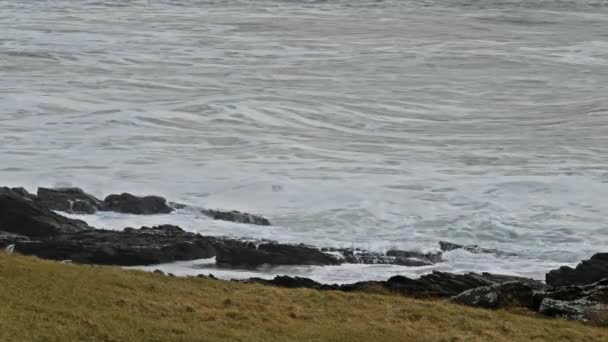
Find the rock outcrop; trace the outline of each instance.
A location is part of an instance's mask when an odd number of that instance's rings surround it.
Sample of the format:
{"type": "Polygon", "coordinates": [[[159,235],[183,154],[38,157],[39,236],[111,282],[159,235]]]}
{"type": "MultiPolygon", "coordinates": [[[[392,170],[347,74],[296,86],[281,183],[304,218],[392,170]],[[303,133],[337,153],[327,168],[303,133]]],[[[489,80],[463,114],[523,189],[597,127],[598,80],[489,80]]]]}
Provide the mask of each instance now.
{"type": "Polygon", "coordinates": [[[85,193],[82,189],[73,187],[75,188],[58,188],[54,189],[46,188],[38,188],[36,202],[41,206],[53,210],[78,214],[93,214],[99,210],[105,210],[105,206],[104,202],[89,194],[85,193]]]}
{"type": "Polygon", "coordinates": [[[471,253],[478,254],[482,253],[495,254],[498,256],[515,256],[518,254],[503,251],[496,249],[483,248],[476,245],[462,245],[444,241],[440,241],[439,244],[441,250],[445,252],[454,250],[461,249],[465,250],[471,253]]]}
{"type": "Polygon", "coordinates": [[[595,323],[604,325],[608,323],[608,305],[584,299],[580,299],[571,301],[564,301],[547,298],[542,301],[538,312],[547,316],[558,317],[570,320],[577,320],[595,323]]]}
{"type": "Polygon", "coordinates": [[[608,253],[597,253],[588,260],[583,261],[574,268],[563,266],[546,274],[546,283],[552,286],[584,285],[593,283],[605,278],[608,278],[608,253]]]}
{"type": "Polygon", "coordinates": [[[241,212],[237,211],[224,211],[216,210],[202,209],[200,212],[216,220],[221,220],[234,222],[266,226],[270,226],[271,224],[269,220],[263,217],[256,215],[241,212]]]}
{"type": "Polygon", "coordinates": [[[453,302],[469,306],[492,309],[518,307],[522,307],[532,309],[536,307],[535,303],[534,292],[544,288],[544,285],[538,282],[531,282],[513,281],[500,284],[475,288],[461,293],[450,300],[453,302]]]}
{"type": "Polygon", "coordinates": [[[151,228],[145,226],[140,229],[126,228],[122,231],[94,230],[66,233],[42,240],[16,242],[15,249],[19,253],[57,260],[70,260],[74,262],[126,266],[158,264],[182,260],[190,260],[214,257],[217,239],[187,232],[176,226],[165,225],[151,228]]]}
{"type": "Polygon", "coordinates": [[[22,196],[22,193],[16,192],[8,188],[0,188],[0,231],[8,232],[26,236],[30,238],[36,238],[54,236],[61,234],[71,233],[93,229],[83,221],[71,219],[57,214],[50,210],[37,204],[29,197],[22,196]]]}
{"type": "Polygon", "coordinates": [[[233,267],[254,267],[266,264],[273,265],[333,265],[341,263],[339,259],[316,248],[304,245],[295,245],[275,243],[263,243],[257,244],[253,242],[234,240],[228,240],[218,245],[216,249],[217,250],[216,261],[218,265],[233,267]]]}
{"type": "MultiPolygon", "coordinates": [[[[112,194],[101,200],[77,187],[57,188],[38,188],[37,194],[30,194],[25,188],[3,188],[3,189],[21,197],[30,199],[42,208],[74,214],[93,214],[99,211],[110,211],[129,214],[143,215],[164,214],[170,213],[176,209],[193,208],[187,205],[168,201],[160,196],[138,196],[128,193],[112,194]]],[[[198,209],[201,213],[214,219],[242,223],[267,226],[271,225],[270,221],[265,217],[237,211],[228,211],[204,209],[198,209]]]]}
{"type": "Polygon", "coordinates": [[[281,287],[298,288],[307,288],[321,290],[336,290],[348,292],[377,290],[379,289],[413,297],[422,297],[443,298],[453,296],[464,291],[476,288],[480,286],[493,285],[511,282],[519,277],[511,278],[507,276],[495,275],[486,273],[480,274],[471,273],[463,275],[459,275],[441,272],[434,272],[431,274],[425,275],[417,279],[413,279],[402,276],[394,276],[385,281],[366,281],[350,284],[336,285],[322,284],[311,279],[307,278],[283,276],[278,276],[270,280],[255,278],[248,279],[240,282],[257,283],[281,287]]]}
{"type": "Polygon", "coordinates": [[[158,196],[147,196],[141,197],[126,193],[114,194],[108,196],[104,199],[105,207],[107,210],[116,212],[140,215],[163,214],[171,213],[173,209],[167,205],[167,202],[165,198],[158,196]]]}

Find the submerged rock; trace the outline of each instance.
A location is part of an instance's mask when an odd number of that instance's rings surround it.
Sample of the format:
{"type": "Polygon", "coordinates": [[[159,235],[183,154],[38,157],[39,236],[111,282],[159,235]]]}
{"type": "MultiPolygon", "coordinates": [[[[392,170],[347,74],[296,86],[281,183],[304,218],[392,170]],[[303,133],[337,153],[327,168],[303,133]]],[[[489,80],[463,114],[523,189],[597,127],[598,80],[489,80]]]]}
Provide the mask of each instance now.
{"type": "Polygon", "coordinates": [[[423,253],[410,251],[394,250],[389,250],[386,254],[367,251],[359,249],[341,248],[323,248],[322,251],[338,255],[342,261],[346,263],[365,264],[388,264],[415,267],[434,265],[432,264],[442,261],[441,252],[435,253],[423,253]]]}
{"type": "Polygon", "coordinates": [[[235,240],[222,241],[217,247],[216,261],[218,265],[234,267],[256,267],[264,264],[273,265],[332,265],[341,263],[338,259],[314,247],[303,245],[295,245],[275,243],[263,243],[256,245],[255,243],[235,240]]]}
{"type": "Polygon", "coordinates": [[[515,307],[521,307],[535,309],[534,291],[544,288],[540,282],[529,282],[513,281],[489,286],[485,286],[472,289],[459,294],[451,299],[453,302],[469,306],[493,309],[515,307]]]}
{"type": "Polygon", "coordinates": [[[237,211],[222,211],[216,210],[202,209],[200,212],[216,220],[221,220],[234,222],[266,226],[270,226],[271,224],[269,220],[263,217],[251,214],[241,212],[237,211]]]}
{"type": "Polygon", "coordinates": [[[444,241],[440,241],[439,244],[441,250],[445,252],[460,249],[462,249],[475,254],[485,253],[490,254],[495,254],[499,256],[515,256],[518,254],[503,251],[495,249],[482,248],[477,245],[462,245],[444,241]]]}
{"type": "Polygon", "coordinates": [[[24,197],[19,193],[7,188],[0,188],[0,231],[4,231],[26,236],[30,238],[39,238],[94,229],[83,221],[71,219],[55,213],[48,209],[37,204],[29,197],[24,197]]]}
{"type": "Polygon", "coordinates": [[[99,210],[104,210],[106,206],[104,202],[85,192],[79,188],[74,187],[72,188],[58,188],[54,189],[46,188],[38,188],[37,195],[37,203],[40,205],[53,210],[79,214],[93,214],[99,210]]]}
{"type": "Polygon", "coordinates": [[[105,205],[107,210],[116,212],[141,215],[162,214],[170,213],[174,210],[166,204],[167,202],[165,198],[158,196],[148,196],[140,197],[127,193],[120,194],[114,194],[107,196],[104,200],[105,205]]]}
{"type": "Polygon", "coordinates": [[[577,265],[574,269],[567,266],[563,266],[546,274],[546,283],[552,286],[583,285],[593,283],[605,278],[608,278],[608,253],[597,253],[588,260],[583,261],[577,265]]]}
{"type": "Polygon", "coordinates": [[[214,257],[217,239],[187,232],[176,226],[165,225],[150,228],[145,226],[140,229],[126,228],[122,231],[94,230],[66,233],[43,240],[18,242],[15,247],[18,252],[28,255],[34,255],[44,258],[58,260],[64,260],[69,259],[75,262],[126,266],[158,264],[182,260],[190,260],[214,257]]]}

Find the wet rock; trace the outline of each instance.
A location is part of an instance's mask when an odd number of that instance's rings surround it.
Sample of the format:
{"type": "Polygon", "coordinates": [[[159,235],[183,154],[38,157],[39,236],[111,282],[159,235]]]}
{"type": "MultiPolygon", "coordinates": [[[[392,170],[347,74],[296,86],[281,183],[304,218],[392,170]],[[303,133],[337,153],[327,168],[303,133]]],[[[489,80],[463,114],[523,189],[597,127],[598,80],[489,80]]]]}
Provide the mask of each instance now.
{"type": "Polygon", "coordinates": [[[441,250],[445,252],[454,250],[461,249],[465,250],[471,253],[478,254],[482,253],[495,254],[499,256],[515,256],[518,254],[503,251],[495,249],[482,248],[477,245],[462,245],[444,241],[440,241],[439,244],[441,250]]]}
{"type": "Polygon", "coordinates": [[[264,243],[256,245],[255,243],[235,240],[229,240],[218,245],[216,259],[217,264],[222,266],[239,267],[253,267],[265,264],[272,265],[332,265],[341,263],[338,259],[316,248],[304,245],[296,245],[273,243],[264,243]]]}
{"type": "Polygon", "coordinates": [[[205,215],[209,216],[215,220],[221,220],[234,222],[266,226],[270,226],[271,224],[269,220],[263,217],[251,214],[239,212],[240,211],[224,211],[204,209],[200,211],[205,215]]]}
{"type": "Polygon", "coordinates": [[[37,203],[40,205],[49,209],[71,213],[84,214],[93,214],[99,210],[105,210],[105,203],[91,195],[84,192],[81,188],[73,188],[59,188],[55,189],[45,188],[38,188],[37,195],[37,203]]]}
{"type": "Polygon", "coordinates": [[[78,263],[86,263],[127,266],[156,264],[184,260],[190,260],[214,257],[217,239],[187,232],[176,226],[165,225],[156,227],[143,227],[139,229],[128,228],[122,231],[94,230],[66,233],[39,241],[18,242],[15,249],[22,254],[33,255],[44,258],[58,260],[70,259],[78,263]]]}
{"type": "Polygon", "coordinates": [[[538,312],[547,316],[559,317],[571,320],[589,321],[598,324],[608,324],[608,305],[587,299],[580,299],[572,301],[565,301],[548,298],[545,298],[541,303],[538,312]]]}
{"type": "Polygon", "coordinates": [[[106,210],[124,213],[141,215],[160,214],[172,213],[173,209],[167,205],[166,199],[159,196],[148,196],[140,197],[127,193],[115,194],[107,196],[104,200],[106,210]]]}
{"type": "Polygon", "coordinates": [[[27,199],[33,200],[37,199],[36,195],[32,194],[29,193],[25,188],[21,187],[15,187],[10,189],[13,193],[18,195],[27,199]]]}
{"type": "Polygon", "coordinates": [[[409,266],[421,266],[432,265],[443,261],[442,256],[442,252],[432,253],[424,253],[412,251],[394,250],[389,250],[385,255],[397,258],[395,264],[409,266]]]}
{"type": "Polygon", "coordinates": [[[407,266],[413,267],[434,265],[434,263],[442,261],[441,256],[441,252],[437,253],[424,253],[408,251],[394,250],[390,250],[385,254],[367,251],[359,249],[339,248],[323,248],[322,251],[335,254],[346,263],[369,264],[389,264],[407,266]]]}
{"type": "Polygon", "coordinates": [[[535,309],[534,291],[543,288],[542,284],[538,283],[514,281],[471,289],[461,293],[450,300],[454,302],[468,306],[492,309],[516,307],[521,307],[535,309]]]}
{"type": "Polygon", "coordinates": [[[583,261],[574,268],[563,266],[546,274],[546,283],[552,286],[582,285],[594,283],[608,277],[608,253],[597,253],[588,260],[583,261]]]}
{"type": "Polygon", "coordinates": [[[30,238],[36,238],[52,236],[60,234],[77,232],[92,229],[83,221],[71,219],[60,215],[38,205],[28,197],[24,197],[10,189],[6,188],[0,188],[0,230],[26,236],[30,238]]]}

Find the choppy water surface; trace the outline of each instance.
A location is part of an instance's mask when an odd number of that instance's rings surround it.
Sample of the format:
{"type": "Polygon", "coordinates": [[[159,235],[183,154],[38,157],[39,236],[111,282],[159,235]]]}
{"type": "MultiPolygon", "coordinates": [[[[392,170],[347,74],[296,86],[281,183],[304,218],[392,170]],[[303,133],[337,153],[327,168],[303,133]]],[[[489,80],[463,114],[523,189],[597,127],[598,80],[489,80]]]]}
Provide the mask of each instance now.
{"type": "MultiPolygon", "coordinates": [[[[390,248],[436,249],[438,240],[478,244],[520,254],[516,258],[453,252],[436,269],[455,271],[492,271],[540,277],[556,265],[575,263],[608,245],[608,6],[604,1],[473,1],[469,0],[385,1],[278,1],[256,0],[226,1],[124,1],[0,1],[0,179],[6,185],[78,185],[100,196],[116,191],[164,195],[171,199],[207,207],[236,209],[265,214],[277,225],[269,228],[216,222],[185,212],[153,217],[102,215],[85,218],[94,225],[111,228],[170,222],[205,234],[245,236],[311,243],[326,246],[356,246],[380,250],[390,248]]],[[[430,268],[344,266],[340,267],[265,270],[260,274],[291,273],[326,281],[344,281],[429,272],[430,268]]],[[[193,262],[171,266],[184,273],[192,272],[193,262]]],[[[225,276],[246,276],[250,273],[219,272],[225,276]]]]}

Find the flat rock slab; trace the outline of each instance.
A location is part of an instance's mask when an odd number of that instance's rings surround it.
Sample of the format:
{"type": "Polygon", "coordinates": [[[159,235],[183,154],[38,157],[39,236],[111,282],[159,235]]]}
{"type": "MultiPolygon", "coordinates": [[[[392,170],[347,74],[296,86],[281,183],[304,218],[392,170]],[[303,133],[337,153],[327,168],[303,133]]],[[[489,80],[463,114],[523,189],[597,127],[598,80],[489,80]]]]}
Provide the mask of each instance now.
{"type": "Polygon", "coordinates": [[[58,260],[70,260],[80,263],[86,263],[127,266],[156,264],[184,260],[190,260],[214,257],[217,239],[187,232],[176,226],[165,225],[151,228],[144,227],[140,229],[128,228],[122,231],[96,230],[62,234],[45,240],[17,242],[15,247],[16,251],[28,255],[35,255],[42,258],[58,260]]]}
{"type": "Polygon", "coordinates": [[[217,252],[216,261],[218,265],[232,267],[254,267],[266,264],[273,265],[332,265],[339,264],[340,260],[333,256],[313,247],[304,245],[295,245],[275,243],[263,243],[259,244],[235,240],[225,241],[216,248],[217,252]]]}

